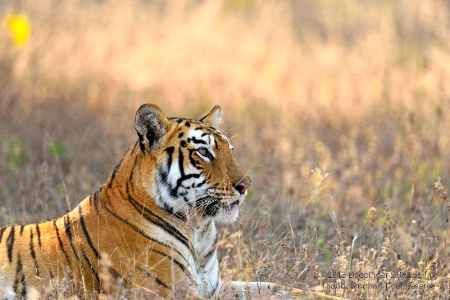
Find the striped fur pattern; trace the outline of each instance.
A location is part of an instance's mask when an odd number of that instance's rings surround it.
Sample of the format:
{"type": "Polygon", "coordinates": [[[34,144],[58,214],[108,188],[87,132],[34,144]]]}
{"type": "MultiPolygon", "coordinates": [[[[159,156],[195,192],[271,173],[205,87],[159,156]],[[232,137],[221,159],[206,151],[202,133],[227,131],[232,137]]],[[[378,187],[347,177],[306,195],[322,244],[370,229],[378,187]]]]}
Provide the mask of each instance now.
{"type": "Polygon", "coordinates": [[[45,223],[0,228],[0,299],[34,299],[49,282],[59,282],[68,272],[73,280],[75,292],[84,291],[91,296],[114,293],[114,287],[119,283],[133,291],[148,291],[151,298],[173,298],[182,286],[187,287],[193,297],[212,298],[224,293],[241,294],[240,300],[260,291],[260,285],[237,283],[224,283],[220,281],[216,246],[218,238],[215,222],[229,223],[235,221],[251,181],[234,159],[230,142],[217,128],[221,120],[221,109],[217,106],[206,116],[199,120],[183,118],[167,118],[157,106],[145,103],[136,113],[135,126],[138,138],[116,167],[105,184],[79,204],[74,210],[59,218],[45,223]]]}

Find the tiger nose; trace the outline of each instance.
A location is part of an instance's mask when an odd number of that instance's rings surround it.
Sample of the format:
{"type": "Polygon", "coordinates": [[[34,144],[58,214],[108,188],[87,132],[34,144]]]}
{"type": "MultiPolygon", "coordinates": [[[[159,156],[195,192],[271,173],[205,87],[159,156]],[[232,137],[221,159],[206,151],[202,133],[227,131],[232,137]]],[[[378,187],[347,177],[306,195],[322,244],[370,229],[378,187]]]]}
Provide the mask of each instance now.
{"type": "Polygon", "coordinates": [[[236,184],[234,188],[238,191],[241,195],[244,194],[251,185],[251,181],[250,180],[246,181],[242,180],[236,184]]]}

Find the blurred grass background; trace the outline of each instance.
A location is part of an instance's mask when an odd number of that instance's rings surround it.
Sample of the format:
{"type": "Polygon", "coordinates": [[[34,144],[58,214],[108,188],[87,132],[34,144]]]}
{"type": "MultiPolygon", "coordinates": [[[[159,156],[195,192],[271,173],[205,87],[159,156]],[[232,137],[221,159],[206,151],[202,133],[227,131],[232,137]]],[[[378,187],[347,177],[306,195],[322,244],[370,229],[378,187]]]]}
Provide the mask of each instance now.
{"type": "Polygon", "coordinates": [[[144,102],[156,103],[170,116],[200,117],[216,104],[222,105],[225,121],[222,129],[232,138],[237,159],[250,173],[254,183],[239,224],[224,229],[222,256],[222,274],[225,279],[272,280],[295,287],[318,290],[341,279],[327,277],[328,271],[390,272],[421,273],[422,278],[384,279],[389,283],[433,283],[436,287],[428,289],[333,289],[324,291],[356,299],[449,297],[447,234],[450,208],[447,198],[450,181],[450,4],[445,0],[421,1],[312,0],[296,1],[229,0],[129,1],[19,1],[5,0],[0,2],[0,151],[0,226],[43,221],[57,217],[74,206],[104,182],[125,151],[136,138],[133,127],[135,110],[144,102]]]}

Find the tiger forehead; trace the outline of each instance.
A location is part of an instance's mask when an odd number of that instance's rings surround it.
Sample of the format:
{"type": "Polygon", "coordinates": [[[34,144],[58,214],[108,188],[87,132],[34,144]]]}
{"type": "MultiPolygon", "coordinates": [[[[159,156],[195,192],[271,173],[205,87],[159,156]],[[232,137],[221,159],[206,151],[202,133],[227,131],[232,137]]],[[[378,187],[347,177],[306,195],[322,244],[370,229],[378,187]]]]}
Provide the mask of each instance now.
{"type": "Polygon", "coordinates": [[[201,144],[213,145],[214,143],[217,148],[221,144],[226,144],[230,149],[234,149],[229,140],[225,135],[215,128],[210,126],[205,126],[205,124],[199,121],[191,119],[185,118],[169,118],[169,120],[173,120],[178,126],[179,131],[178,138],[186,137],[190,143],[192,141],[197,143],[202,140],[201,144]]]}

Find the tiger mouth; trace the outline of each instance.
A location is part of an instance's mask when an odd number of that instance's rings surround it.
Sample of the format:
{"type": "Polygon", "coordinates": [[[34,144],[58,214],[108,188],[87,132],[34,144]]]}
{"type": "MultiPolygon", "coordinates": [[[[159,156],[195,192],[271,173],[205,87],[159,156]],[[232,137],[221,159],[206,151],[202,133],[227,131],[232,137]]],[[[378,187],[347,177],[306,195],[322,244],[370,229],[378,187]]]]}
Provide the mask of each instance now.
{"type": "Polygon", "coordinates": [[[231,202],[226,200],[220,199],[215,199],[210,197],[198,200],[196,204],[199,206],[197,207],[202,207],[203,210],[205,214],[210,216],[214,216],[218,211],[223,210],[230,213],[235,207],[240,205],[240,199],[237,199],[230,203],[231,202]]]}

